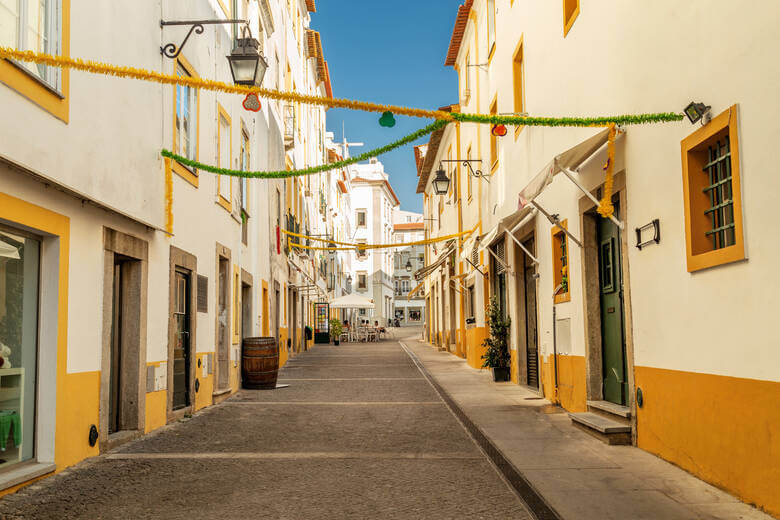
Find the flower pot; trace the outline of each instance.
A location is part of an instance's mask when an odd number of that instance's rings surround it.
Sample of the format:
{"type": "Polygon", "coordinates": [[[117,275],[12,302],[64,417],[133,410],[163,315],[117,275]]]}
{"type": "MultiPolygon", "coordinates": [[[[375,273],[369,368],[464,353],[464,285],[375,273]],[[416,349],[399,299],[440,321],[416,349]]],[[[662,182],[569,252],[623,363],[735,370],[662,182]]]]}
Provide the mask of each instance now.
{"type": "Polygon", "coordinates": [[[335,346],[339,346],[340,342],[339,339],[334,338],[334,344],[335,346]]]}
{"type": "Polygon", "coordinates": [[[493,378],[494,382],[501,382],[510,380],[510,374],[509,367],[492,367],[493,378]]]}

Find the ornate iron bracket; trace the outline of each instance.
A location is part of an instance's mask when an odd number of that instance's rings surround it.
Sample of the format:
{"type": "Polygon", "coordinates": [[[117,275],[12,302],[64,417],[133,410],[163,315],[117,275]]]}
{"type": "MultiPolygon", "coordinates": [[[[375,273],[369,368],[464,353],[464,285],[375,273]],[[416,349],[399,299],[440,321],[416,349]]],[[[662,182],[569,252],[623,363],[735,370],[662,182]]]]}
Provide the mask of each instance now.
{"type": "Polygon", "coordinates": [[[485,175],[480,169],[475,170],[471,165],[472,162],[479,163],[481,164],[482,160],[476,159],[444,159],[439,161],[441,163],[448,162],[461,163],[468,168],[469,172],[473,177],[478,178],[484,178],[489,184],[489,176],[485,175]]]}
{"type": "Polygon", "coordinates": [[[193,32],[201,35],[204,31],[204,25],[231,24],[245,24],[245,31],[251,32],[248,21],[243,19],[232,19],[228,20],[200,20],[178,21],[168,21],[160,20],[160,27],[173,26],[182,26],[191,25],[190,29],[182,42],[178,47],[173,43],[169,43],[160,48],[162,55],[173,59],[179,56],[183,48],[186,44],[193,32]]]}

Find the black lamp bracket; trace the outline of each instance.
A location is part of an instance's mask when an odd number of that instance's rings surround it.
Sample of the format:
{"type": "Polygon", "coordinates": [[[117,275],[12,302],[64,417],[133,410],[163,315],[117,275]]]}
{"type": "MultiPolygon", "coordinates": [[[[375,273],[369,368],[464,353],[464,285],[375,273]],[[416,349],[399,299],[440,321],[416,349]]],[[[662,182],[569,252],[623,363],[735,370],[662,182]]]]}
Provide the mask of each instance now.
{"type": "Polygon", "coordinates": [[[480,169],[475,170],[470,163],[477,163],[481,164],[482,160],[480,159],[442,159],[439,163],[461,163],[468,168],[469,172],[473,177],[477,178],[481,178],[485,180],[489,183],[489,176],[484,174],[480,169]]]}
{"type": "Polygon", "coordinates": [[[231,19],[227,20],[193,20],[171,21],[160,20],[160,27],[173,26],[191,26],[187,34],[182,42],[178,47],[173,43],[169,43],[161,47],[161,53],[165,56],[173,59],[179,56],[183,48],[186,44],[193,32],[201,35],[204,31],[204,25],[235,24],[244,24],[244,35],[248,33],[251,38],[251,30],[248,20],[240,19],[231,19]]]}

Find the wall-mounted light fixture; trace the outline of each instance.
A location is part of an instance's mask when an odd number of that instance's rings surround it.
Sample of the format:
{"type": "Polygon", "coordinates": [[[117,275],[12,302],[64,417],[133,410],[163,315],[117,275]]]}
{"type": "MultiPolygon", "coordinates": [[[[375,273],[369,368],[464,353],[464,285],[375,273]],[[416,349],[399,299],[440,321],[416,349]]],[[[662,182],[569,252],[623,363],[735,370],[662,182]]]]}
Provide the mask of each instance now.
{"type": "Polygon", "coordinates": [[[236,44],[231,53],[227,58],[229,62],[232,76],[235,84],[238,85],[250,86],[261,85],[268,66],[267,62],[260,52],[258,40],[251,37],[251,32],[248,26],[244,26],[242,37],[237,39],[236,44]]]}
{"type": "Polygon", "coordinates": [[[449,188],[450,180],[447,176],[441,164],[439,168],[436,172],[436,176],[432,182],[434,193],[438,195],[443,195],[447,194],[449,188]]]}
{"type": "Polygon", "coordinates": [[[489,176],[485,175],[480,169],[475,170],[470,163],[477,163],[481,164],[482,160],[480,159],[444,159],[440,161],[440,170],[442,170],[441,163],[448,163],[452,162],[457,163],[461,163],[467,167],[470,175],[476,178],[481,178],[489,182],[489,176]]]}
{"type": "Polygon", "coordinates": [[[413,267],[409,258],[405,266],[406,271],[408,272],[412,272],[413,268],[413,267]]]}
{"type": "Polygon", "coordinates": [[[691,102],[683,111],[688,118],[692,125],[701,120],[703,125],[708,123],[711,118],[711,107],[700,102],[691,102]]]}
{"type": "Polygon", "coordinates": [[[232,19],[228,20],[196,20],[168,21],[160,20],[160,27],[173,26],[182,26],[191,25],[190,29],[182,42],[178,47],[173,43],[169,43],[161,47],[161,53],[167,57],[172,58],[177,58],[189,39],[193,32],[201,35],[204,31],[204,25],[235,24],[245,24],[248,28],[248,21],[243,19],[232,19]]]}

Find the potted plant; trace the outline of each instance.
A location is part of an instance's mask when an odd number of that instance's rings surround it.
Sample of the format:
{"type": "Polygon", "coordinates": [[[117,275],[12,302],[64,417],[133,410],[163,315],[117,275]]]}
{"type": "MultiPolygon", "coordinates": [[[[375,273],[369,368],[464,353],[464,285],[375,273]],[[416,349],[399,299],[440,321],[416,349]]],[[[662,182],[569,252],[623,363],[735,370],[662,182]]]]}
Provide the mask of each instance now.
{"type": "Polygon", "coordinates": [[[487,310],[487,319],[490,335],[484,340],[483,345],[487,349],[482,358],[484,361],[482,367],[492,369],[494,381],[509,381],[510,363],[510,356],[508,348],[508,338],[510,322],[509,318],[504,318],[501,314],[497,299],[493,296],[487,310]]]}
{"type": "Polygon", "coordinates": [[[342,332],[342,322],[338,319],[331,319],[329,322],[329,329],[330,337],[334,340],[334,345],[340,345],[339,339],[342,332]]]}

